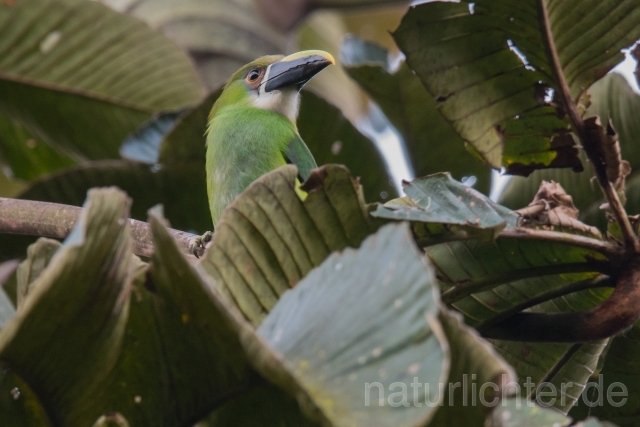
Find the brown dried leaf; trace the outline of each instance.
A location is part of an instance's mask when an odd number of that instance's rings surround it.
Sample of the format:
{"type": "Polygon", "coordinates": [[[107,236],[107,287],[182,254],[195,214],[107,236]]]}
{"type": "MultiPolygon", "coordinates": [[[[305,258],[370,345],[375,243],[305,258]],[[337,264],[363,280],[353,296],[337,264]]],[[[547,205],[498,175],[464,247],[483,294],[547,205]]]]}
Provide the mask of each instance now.
{"type": "Polygon", "coordinates": [[[572,197],[564,190],[560,184],[553,181],[543,181],[533,201],[526,207],[516,211],[522,216],[522,226],[533,228],[539,228],[563,231],[572,231],[587,234],[601,238],[601,234],[597,228],[585,224],[578,220],[579,212],[573,203],[572,197]]]}
{"type": "Polygon", "coordinates": [[[625,178],[630,172],[630,166],[628,162],[622,161],[620,146],[617,133],[613,127],[611,120],[608,121],[606,128],[601,125],[599,117],[595,116],[589,118],[584,121],[587,137],[597,146],[600,156],[606,167],[607,178],[610,182],[614,183],[617,189],[624,188],[624,182],[625,178]]]}

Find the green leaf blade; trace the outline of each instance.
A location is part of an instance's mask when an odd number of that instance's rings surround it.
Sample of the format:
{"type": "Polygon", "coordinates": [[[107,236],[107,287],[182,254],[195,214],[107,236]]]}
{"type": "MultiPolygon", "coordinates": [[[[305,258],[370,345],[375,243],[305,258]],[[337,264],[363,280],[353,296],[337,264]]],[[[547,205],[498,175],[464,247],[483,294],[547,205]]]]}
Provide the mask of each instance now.
{"type": "MultiPolygon", "coordinates": [[[[359,250],[350,250],[330,256],[318,269],[313,271],[293,290],[284,295],[257,331],[282,356],[286,367],[310,396],[326,418],[335,426],[385,425],[394,426],[415,425],[427,421],[433,414],[433,407],[413,405],[400,411],[394,410],[381,394],[362,407],[362,391],[366,382],[379,382],[384,394],[393,382],[402,381],[407,386],[415,377],[422,383],[439,384],[448,372],[448,356],[440,327],[437,321],[438,304],[434,278],[414,247],[405,225],[389,225],[365,241],[359,250]],[[366,277],[355,278],[363,271],[367,271],[366,277]]],[[[419,402],[438,402],[441,397],[435,386],[429,391],[422,391],[418,396],[419,402]]]]}

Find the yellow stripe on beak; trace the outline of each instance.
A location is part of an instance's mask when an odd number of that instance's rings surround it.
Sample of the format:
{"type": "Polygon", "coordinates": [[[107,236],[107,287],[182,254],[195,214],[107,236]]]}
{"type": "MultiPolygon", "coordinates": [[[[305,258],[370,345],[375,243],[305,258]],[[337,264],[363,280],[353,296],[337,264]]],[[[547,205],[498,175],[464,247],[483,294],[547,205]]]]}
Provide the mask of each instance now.
{"type": "Polygon", "coordinates": [[[280,62],[287,62],[306,57],[316,55],[323,57],[333,65],[335,65],[335,60],[333,56],[329,53],[325,51],[319,50],[304,50],[306,51],[301,51],[287,56],[280,60],[280,62]]]}

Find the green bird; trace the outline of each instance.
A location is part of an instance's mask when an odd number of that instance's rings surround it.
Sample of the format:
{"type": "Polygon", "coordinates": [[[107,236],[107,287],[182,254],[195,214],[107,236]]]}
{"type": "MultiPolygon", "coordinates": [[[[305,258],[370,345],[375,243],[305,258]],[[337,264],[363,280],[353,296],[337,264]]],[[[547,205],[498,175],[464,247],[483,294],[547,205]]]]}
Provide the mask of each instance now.
{"type": "MultiPolygon", "coordinates": [[[[224,209],[258,177],[285,164],[294,164],[298,167],[300,182],[308,178],[312,169],[317,167],[315,160],[299,134],[296,124],[300,100],[299,90],[315,75],[330,64],[335,64],[334,58],[326,51],[310,50],[296,53],[288,56],[276,55],[261,57],[242,67],[232,75],[211,110],[206,135],[206,167],[208,198],[214,227],[219,220],[224,209]]],[[[206,233],[191,246],[195,254],[201,253],[207,241],[211,239],[211,233],[206,233]]]]}

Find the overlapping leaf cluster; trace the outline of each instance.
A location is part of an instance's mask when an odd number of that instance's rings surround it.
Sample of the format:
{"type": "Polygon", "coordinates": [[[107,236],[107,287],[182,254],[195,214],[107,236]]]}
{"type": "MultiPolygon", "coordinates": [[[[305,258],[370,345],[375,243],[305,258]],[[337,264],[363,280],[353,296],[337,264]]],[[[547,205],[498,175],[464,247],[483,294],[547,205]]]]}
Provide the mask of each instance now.
{"type": "MultiPolygon", "coordinates": [[[[145,262],[132,255],[128,216],[146,220],[148,207],[161,202],[173,227],[200,232],[211,228],[204,187],[204,127],[219,86],[234,69],[260,55],[286,49],[289,31],[313,8],[355,6],[377,1],[292,2],[288,9],[268,1],[138,1],[26,0],[0,2],[0,162],[0,195],[81,205],[89,188],[116,184],[133,198],[115,189],[90,190],[81,221],[64,244],[42,238],[32,245],[15,275],[15,260],[0,265],[0,338],[0,415],[12,425],[323,426],[369,426],[522,425],[571,424],[570,417],[508,399],[501,408],[461,403],[478,398],[476,391],[446,387],[473,378],[478,385],[496,383],[498,397],[508,384],[551,384],[561,391],[553,406],[579,420],[593,415],[628,426],[636,425],[637,325],[615,339],[577,344],[481,340],[472,327],[485,331],[519,313],[582,313],[607,301],[621,265],[618,245],[577,220],[573,202],[589,220],[597,217],[602,198],[589,182],[591,176],[547,167],[583,168],[585,158],[579,153],[560,93],[565,88],[582,115],[610,119],[620,135],[623,156],[635,168],[638,98],[619,75],[605,75],[621,58],[620,50],[640,38],[640,12],[632,0],[589,1],[527,0],[432,2],[411,7],[393,35],[406,60],[399,60],[386,50],[353,37],[344,41],[342,67],[329,72],[336,85],[322,92],[354,119],[353,106],[362,104],[344,71],[369,95],[386,117],[368,118],[374,126],[393,126],[401,138],[413,172],[422,178],[404,184],[405,196],[374,207],[363,201],[384,201],[396,195],[383,158],[373,144],[333,105],[313,92],[304,92],[298,128],[320,164],[344,163],[317,170],[303,188],[309,193],[302,201],[294,189],[296,169],[289,165],[259,179],[227,209],[204,258],[194,265],[178,250],[161,217],[150,218],[156,253],[145,262]],[[487,199],[491,173],[477,159],[513,174],[532,174],[528,181],[512,179],[499,202],[520,209],[534,199],[542,177],[559,179],[569,192],[570,221],[556,221],[558,204],[541,196],[519,213],[487,199]],[[600,372],[606,388],[620,382],[628,387],[630,405],[584,408],[584,385],[600,372]],[[412,382],[432,385],[414,392],[412,382]]],[[[329,44],[335,37],[317,30],[319,21],[300,32],[301,43],[329,44]]],[[[1,256],[23,256],[26,241],[2,236],[1,256]]],[[[635,214],[637,178],[632,173],[627,184],[628,211],[635,214]]],[[[601,425],[591,418],[584,425],[601,425]]]]}

